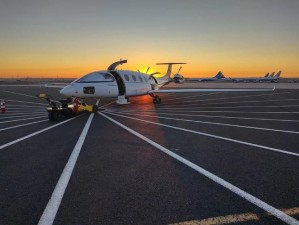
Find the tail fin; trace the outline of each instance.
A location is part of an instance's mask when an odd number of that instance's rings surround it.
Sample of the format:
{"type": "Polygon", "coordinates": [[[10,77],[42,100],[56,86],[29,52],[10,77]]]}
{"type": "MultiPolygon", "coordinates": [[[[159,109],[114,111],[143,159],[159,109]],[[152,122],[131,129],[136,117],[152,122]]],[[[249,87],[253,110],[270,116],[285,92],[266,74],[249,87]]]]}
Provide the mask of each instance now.
{"type": "Polygon", "coordinates": [[[282,71],[279,71],[274,77],[278,78],[279,77],[280,77],[282,71]]]}
{"type": "Polygon", "coordinates": [[[160,78],[159,79],[160,81],[164,83],[170,81],[170,77],[172,74],[172,65],[177,64],[187,64],[185,63],[175,63],[172,62],[168,63],[156,63],[156,65],[168,65],[168,68],[166,74],[160,78]]]}
{"type": "Polygon", "coordinates": [[[268,73],[263,77],[269,77],[269,73],[268,73]]]}
{"type": "Polygon", "coordinates": [[[216,74],[217,75],[212,78],[215,78],[220,79],[221,78],[225,78],[222,72],[220,71],[216,74]]]}
{"type": "Polygon", "coordinates": [[[271,76],[270,74],[269,77],[273,77],[275,73],[274,71],[272,74],[271,72],[271,76]]]}

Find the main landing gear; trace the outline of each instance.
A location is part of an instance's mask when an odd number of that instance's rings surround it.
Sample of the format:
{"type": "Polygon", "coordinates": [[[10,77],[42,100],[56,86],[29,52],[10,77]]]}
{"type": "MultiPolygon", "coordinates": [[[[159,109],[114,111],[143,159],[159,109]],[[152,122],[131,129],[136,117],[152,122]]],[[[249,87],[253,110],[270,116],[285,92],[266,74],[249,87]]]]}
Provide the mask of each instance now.
{"type": "Polygon", "coordinates": [[[153,98],[153,103],[156,104],[160,104],[161,103],[161,99],[158,95],[154,95],[152,96],[153,98]]]}

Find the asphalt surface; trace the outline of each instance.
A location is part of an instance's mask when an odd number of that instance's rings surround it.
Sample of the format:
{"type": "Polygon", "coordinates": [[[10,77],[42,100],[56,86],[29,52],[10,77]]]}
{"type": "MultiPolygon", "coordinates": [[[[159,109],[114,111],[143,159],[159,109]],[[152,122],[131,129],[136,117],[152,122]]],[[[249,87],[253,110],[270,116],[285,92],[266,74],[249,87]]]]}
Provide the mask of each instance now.
{"type": "MultiPolygon", "coordinates": [[[[40,92],[49,94],[56,98],[62,98],[57,90],[35,86],[0,86],[0,97],[6,100],[7,112],[0,115],[0,225],[48,224],[51,216],[55,225],[70,224],[222,224],[254,225],[299,224],[299,211],[299,89],[279,89],[272,92],[161,94],[162,101],[161,105],[153,105],[151,97],[147,96],[130,98],[130,104],[121,106],[115,104],[115,99],[101,99],[100,104],[103,108],[96,114],[85,113],[72,118],[63,117],[56,122],[49,122],[46,110],[47,102],[36,97],[40,92]],[[72,153],[78,151],[78,156],[73,162],[73,170],[66,164],[74,159],[72,153]],[[62,199],[52,202],[57,196],[55,191],[57,186],[62,199]],[[65,171],[69,172],[69,181],[62,175],[65,171]]],[[[88,101],[95,103],[96,98],[88,101]]]]}

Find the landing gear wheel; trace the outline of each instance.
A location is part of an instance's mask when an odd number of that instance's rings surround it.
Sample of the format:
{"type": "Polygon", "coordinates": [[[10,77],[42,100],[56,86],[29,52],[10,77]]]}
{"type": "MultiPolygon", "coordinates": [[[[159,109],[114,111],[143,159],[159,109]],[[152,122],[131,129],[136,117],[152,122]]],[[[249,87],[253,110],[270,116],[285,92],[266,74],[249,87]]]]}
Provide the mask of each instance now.
{"type": "Polygon", "coordinates": [[[97,113],[98,111],[98,106],[94,105],[93,106],[92,111],[93,113],[97,113]]]}
{"type": "Polygon", "coordinates": [[[161,99],[157,94],[155,97],[154,95],[153,102],[155,104],[160,104],[161,103],[161,99]]]}
{"type": "Polygon", "coordinates": [[[56,121],[58,118],[58,113],[54,111],[55,112],[51,111],[48,113],[48,117],[50,121],[56,121]]]}

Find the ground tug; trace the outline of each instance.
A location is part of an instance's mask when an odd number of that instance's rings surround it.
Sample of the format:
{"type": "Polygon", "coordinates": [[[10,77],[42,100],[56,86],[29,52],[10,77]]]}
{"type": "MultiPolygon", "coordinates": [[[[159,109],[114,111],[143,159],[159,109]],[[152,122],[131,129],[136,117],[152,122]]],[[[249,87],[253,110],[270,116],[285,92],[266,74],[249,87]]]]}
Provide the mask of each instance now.
{"type": "Polygon", "coordinates": [[[47,96],[46,94],[41,94],[40,93],[39,98],[44,99],[48,101],[50,107],[47,108],[48,116],[48,117],[50,121],[54,121],[58,120],[59,117],[66,117],[64,116],[70,117],[74,116],[79,113],[85,111],[90,112],[94,112],[98,111],[98,110],[97,106],[93,105],[88,105],[85,103],[79,100],[79,98],[74,97],[70,97],[65,99],[61,99],[57,101],[53,100],[51,96],[47,96]]]}

